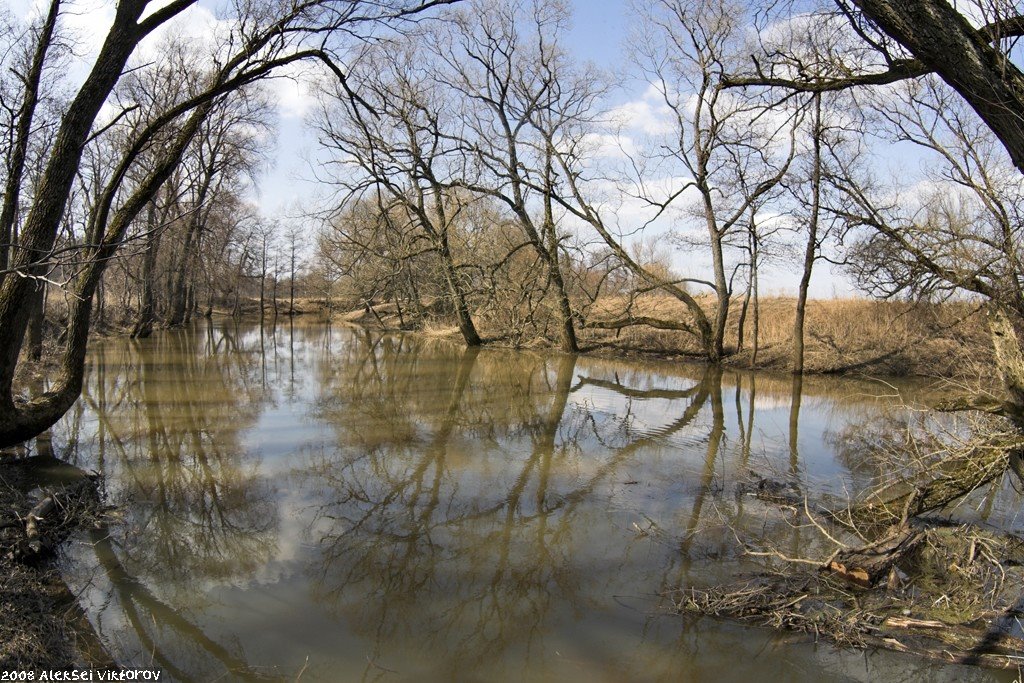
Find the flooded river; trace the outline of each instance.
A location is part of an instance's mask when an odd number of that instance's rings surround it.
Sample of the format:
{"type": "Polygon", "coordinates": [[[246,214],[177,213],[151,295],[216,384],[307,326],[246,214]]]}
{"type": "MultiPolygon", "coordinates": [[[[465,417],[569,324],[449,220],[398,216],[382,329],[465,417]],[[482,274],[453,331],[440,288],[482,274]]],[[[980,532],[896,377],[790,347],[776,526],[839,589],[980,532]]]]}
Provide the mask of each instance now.
{"type": "MultiPolygon", "coordinates": [[[[898,388],[880,383],[814,380],[705,369],[671,362],[636,362],[495,349],[471,350],[420,336],[392,335],[310,324],[264,326],[217,322],[140,341],[108,339],[94,344],[82,399],[53,432],[53,447],[74,463],[106,474],[107,494],[124,519],[71,545],[64,575],[108,649],[123,665],[160,667],[173,680],[434,681],[861,681],[1010,680],[1014,677],[963,667],[943,667],[893,653],[842,652],[807,637],[672,613],[671,589],[726,581],[763,566],[740,552],[736,538],[778,512],[734,492],[753,470],[834,494],[864,486],[870,473],[841,444],[851,429],[896,409],[898,388]]],[[[800,554],[802,529],[783,540],[789,553],[800,554]]]]}

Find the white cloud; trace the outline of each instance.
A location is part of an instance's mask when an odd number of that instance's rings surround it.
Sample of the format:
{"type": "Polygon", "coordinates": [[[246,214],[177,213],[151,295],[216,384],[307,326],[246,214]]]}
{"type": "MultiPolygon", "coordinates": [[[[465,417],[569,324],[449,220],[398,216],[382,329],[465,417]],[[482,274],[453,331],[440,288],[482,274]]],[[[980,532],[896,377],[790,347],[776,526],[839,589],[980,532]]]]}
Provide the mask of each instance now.
{"type": "MultiPolygon", "coordinates": [[[[69,4],[63,8],[60,15],[63,28],[70,33],[77,55],[90,64],[98,54],[115,16],[115,4],[106,0],[84,0],[80,2],[69,4]]],[[[45,11],[44,2],[37,2],[33,12],[45,11]]]]}
{"type": "MultiPolygon", "coordinates": [[[[170,38],[187,41],[193,44],[200,50],[214,48],[218,41],[226,38],[233,24],[231,20],[219,20],[211,10],[199,4],[194,4],[169,21],[161,25],[142,41],[138,49],[138,54],[145,58],[155,55],[161,43],[170,38]]],[[[146,14],[150,13],[168,0],[156,3],[156,7],[148,8],[146,14]]]]}
{"type": "Polygon", "coordinates": [[[277,104],[280,116],[284,118],[303,119],[317,103],[316,93],[319,88],[318,83],[327,76],[326,69],[317,64],[307,63],[296,63],[277,70],[276,75],[269,83],[269,89],[277,104]]]}
{"type": "Polygon", "coordinates": [[[640,98],[625,103],[614,108],[610,113],[611,122],[625,130],[637,131],[650,135],[660,135],[670,132],[673,128],[673,117],[671,109],[666,105],[663,95],[655,85],[650,84],[640,98]]]}
{"type": "Polygon", "coordinates": [[[589,133],[584,138],[584,145],[593,158],[610,159],[623,159],[635,156],[637,152],[636,144],[631,137],[613,133],[589,133]]]}

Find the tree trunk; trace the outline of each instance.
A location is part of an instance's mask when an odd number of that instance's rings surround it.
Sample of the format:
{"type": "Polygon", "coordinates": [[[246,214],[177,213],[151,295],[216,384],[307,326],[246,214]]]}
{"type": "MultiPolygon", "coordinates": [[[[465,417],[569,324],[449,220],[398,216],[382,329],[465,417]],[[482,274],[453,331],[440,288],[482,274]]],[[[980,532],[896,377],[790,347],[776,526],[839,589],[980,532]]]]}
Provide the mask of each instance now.
{"type": "Polygon", "coordinates": [[[708,360],[712,362],[719,362],[724,356],[724,340],[729,313],[730,297],[729,285],[726,277],[723,251],[722,236],[714,219],[714,209],[709,193],[705,193],[704,200],[704,206],[705,216],[711,248],[714,277],[714,286],[716,298],[716,310],[710,343],[706,349],[708,360]]]}
{"type": "Polygon", "coordinates": [[[482,342],[471,316],[462,286],[454,267],[446,238],[442,237],[441,244],[441,257],[445,279],[454,306],[457,319],[457,324],[467,346],[480,346],[482,342]]]}
{"type": "Polygon", "coordinates": [[[393,294],[396,311],[399,321],[399,329],[406,329],[406,326],[402,309],[400,301],[400,291],[396,288],[393,294]]]}
{"type": "Polygon", "coordinates": [[[293,317],[295,314],[294,304],[295,296],[295,277],[296,273],[295,262],[295,251],[294,236],[293,239],[290,252],[290,270],[289,293],[289,317],[293,317]]]}
{"type": "Polygon", "coordinates": [[[94,308],[97,329],[103,330],[106,326],[105,305],[105,288],[103,279],[101,278],[96,287],[95,293],[94,308]]]}
{"type": "Polygon", "coordinates": [[[275,265],[275,275],[272,284],[272,298],[273,316],[276,321],[279,312],[278,307],[278,278],[276,274],[278,271],[276,262],[275,265]]]}
{"type": "Polygon", "coordinates": [[[817,238],[820,208],[821,170],[821,143],[822,139],[821,116],[821,95],[817,92],[814,96],[814,125],[812,141],[813,146],[812,169],[812,197],[807,240],[805,249],[802,274],[798,287],[793,339],[792,373],[802,374],[804,370],[804,334],[806,305],[813,266],[816,259],[818,245],[817,238]]]}
{"type": "Polygon", "coordinates": [[[990,42],[990,38],[972,26],[962,12],[946,0],[852,0],[880,29],[905,47],[929,69],[936,73],[965,99],[1000,140],[1018,169],[1024,173],[1024,75],[1012,61],[990,42]]]}
{"type": "Polygon", "coordinates": [[[578,352],[578,345],[570,302],[560,267],[558,248],[557,230],[554,220],[552,202],[552,182],[553,178],[552,153],[550,142],[546,150],[545,165],[544,224],[542,228],[545,244],[541,247],[546,253],[546,257],[552,281],[555,285],[561,325],[560,334],[560,347],[563,352],[578,352]]]}
{"type": "Polygon", "coordinates": [[[748,275],[748,281],[740,311],[738,318],[737,345],[737,351],[743,351],[745,344],[745,325],[749,304],[751,299],[752,285],[753,279],[748,275]]]}
{"type": "Polygon", "coordinates": [[[40,360],[42,356],[43,338],[45,315],[46,283],[38,280],[36,288],[31,294],[27,304],[30,308],[30,317],[27,331],[26,348],[26,353],[29,358],[34,361],[40,360]]]}
{"type": "MultiPolygon", "coordinates": [[[[406,282],[409,292],[409,299],[412,304],[414,313],[421,326],[425,322],[426,318],[424,307],[421,301],[418,288],[414,277],[407,261],[403,261],[402,268],[406,277],[406,282]]],[[[326,289],[325,298],[328,316],[333,313],[333,283],[329,282],[326,289]]]]}
{"type": "Polygon", "coordinates": [[[756,231],[753,235],[752,248],[752,273],[751,271],[753,304],[752,317],[752,351],[750,365],[752,368],[756,366],[759,350],[759,332],[760,312],[759,289],[759,274],[758,270],[759,252],[759,240],[756,231]]]}
{"type": "Polygon", "coordinates": [[[560,347],[562,351],[573,353],[579,351],[575,328],[572,316],[571,306],[560,269],[557,257],[549,261],[549,267],[551,271],[551,278],[555,285],[558,298],[559,310],[561,324],[560,333],[560,347]]]}
{"type": "Polygon", "coordinates": [[[147,219],[147,225],[149,232],[147,236],[142,266],[142,298],[139,316],[131,334],[131,338],[145,338],[151,335],[153,325],[156,319],[154,286],[155,282],[155,272],[161,234],[160,226],[156,225],[156,201],[150,203],[147,219]]]}
{"type": "Polygon", "coordinates": [[[9,261],[10,246],[13,242],[23,176],[33,119],[39,99],[39,92],[45,59],[50,47],[59,12],[60,0],[51,0],[47,15],[40,32],[30,66],[22,82],[24,86],[23,99],[18,111],[13,133],[13,141],[8,156],[2,207],[0,207],[0,284],[4,280],[9,261]]]}
{"type": "Polygon", "coordinates": [[[188,321],[189,294],[194,284],[190,280],[198,268],[198,264],[200,244],[205,222],[210,213],[208,208],[204,211],[213,181],[216,174],[216,154],[211,158],[202,169],[202,179],[195,198],[192,215],[189,219],[176,278],[171,294],[171,306],[169,320],[169,325],[178,326],[188,321]]]}
{"type": "Polygon", "coordinates": [[[186,315],[188,304],[189,277],[192,271],[192,266],[194,258],[194,246],[198,241],[198,220],[194,219],[189,223],[183,243],[181,257],[179,261],[171,292],[170,309],[168,320],[168,325],[174,327],[182,325],[186,320],[186,315]]]}
{"type": "Polygon", "coordinates": [[[994,303],[989,309],[988,317],[995,355],[997,369],[1003,382],[1006,397],[1003,401],[1002,411],[1018,428],[1024,431],[1024,354],[1015,328],[1010,318],[1004,310],[994,303]]]}
{"type": "Polygon", "coordinates": [[[791,389],[791,399],[788,429],[789,439],[790,473],[795,476],[799,474],[799,420],[802,402],[803,378],[801,374],[793,375],[791,389]]]}
{"type": "Polygon", "coordinates": [[[265,297],[266,289],[267,267],[267,247],[266,238],[264,235],[262,246],[262,262],[260,280],[260,294],[259,298],[260,306],[260,318],[263,319],[265,315],[265,297]]]}

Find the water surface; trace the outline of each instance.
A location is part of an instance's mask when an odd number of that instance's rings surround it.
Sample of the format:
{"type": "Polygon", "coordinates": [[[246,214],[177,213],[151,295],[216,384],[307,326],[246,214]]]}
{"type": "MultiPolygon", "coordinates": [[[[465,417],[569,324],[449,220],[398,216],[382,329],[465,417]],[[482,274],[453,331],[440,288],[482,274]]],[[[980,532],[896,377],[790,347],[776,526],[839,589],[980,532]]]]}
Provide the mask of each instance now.
{"type": "MultiPolygon", "coordinates": [[[[896,394],[913,401],[915,391],[872,382],[804,380],[659,362],[645,363],[494,349],[472,350],[426,338],[309,324],[265,326],[217,322],[140,341],[106,340],[93,346],[84,396],[54,432],[54,446],[80,465],[105,473],[110,501],[120,506],[124,520],[77,542],[70,551],[65,574],[109,650],[125,665],[160,667],[175,680],[440,681],[636,681],[1005,680],[999,673],[930,664],[898,654],[843,652],[800,636],[671,613],[671,589],[708,585],[761,567],[738,551],[737,535],[760,528],[775,511],[733,492],[752,472],[790,479],[814,490],[837,493],[863,486],[873,473],[843,447],[844,435],[863,421],[901,415],[896,394]]],[[[782,539],[790,553],[808,552],[807,529],[782,539]]]]}

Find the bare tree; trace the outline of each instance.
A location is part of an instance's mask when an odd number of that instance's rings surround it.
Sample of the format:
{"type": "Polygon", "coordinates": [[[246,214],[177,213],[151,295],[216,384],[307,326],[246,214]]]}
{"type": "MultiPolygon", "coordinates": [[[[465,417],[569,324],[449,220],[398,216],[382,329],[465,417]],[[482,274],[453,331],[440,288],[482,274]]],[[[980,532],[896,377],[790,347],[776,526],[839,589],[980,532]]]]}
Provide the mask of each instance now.
{"type": "Polygon", "coordinates": [[[370,32],[386,20],[400,20],[439,2],[342,3],[325,0],[286,3],[238,17],[235,28],[219,47],[214,67],[197,79],[200,87],[145,126],[122,157],[111,162],[112,171],[87,230],[87,247],[79,258],[83,264],[72,285],[73,296],[66,343],[52,390],[26,403],[16,402],[13,381],[30,316],[26,302],[37,279],[45,275],[87,142],[104,130],[96,129],[99,113],[140,42],[153,31],[194,4],[196,0],[174,0],[148,13],[148,0],[124,0],[118,3],[112,24],[89,74],[71,101],[49,145],[47,159],[28,209],[16,251],[9,260],[9,272],[0,285],[0,445],[10,445],[39,433],[62,416],[80,394],[93,298],[109,261],[118,251],[129,227],[176,168],[190,143],[220,99],[273,72],[275,68],[304,59],[318,59],[337,69],[329,53],[329,37],[340,28],[347,35],[370,32]],[[172,123],[177,130],[140,181],[125,184],[136,162],[162,130],[172,123]],[[321,36],[312,46],[302,44],[313,36],[321,36]]]}
{"type": "Polygon", "coordinates": [[[663,0],[637,8],[645,33],[634,41],[637,60],[644,74],[654,85],[669,115],[671,129],[647,155],[644,172],[650,174],[655,168],[672,177],[685,178],[660,196],[653,193],[644,178],[639,178],[640,197],[657,210],[656,218],[685,203],[685,215],[696,224],[683,226],[679,241],[709,249],[712,265],[711,280],[689,280],[708,287],[715,293],[716,309],[710,318],[690,296],[669,290],[684,301],[694,321],[693,327],[709,360],[720,360],[725,354],[724,341],[732,291],[725,251],[734,234],[741,231],[752,207],[762,204],[784,178],[795,155],[798,110],[771,106],[770,102],[733,97],[724,89],[724,80],[744,48],[741,22],[745,14],[744,5],[726,0],[663,0]],[[700,238],[691,228],[704,231],[700,238]]]}
{"type": "Polygon", "coordinates": [[[382,229],[407,229],[409,248],[394,266],[411,277],[411,260],[430,254],[437,258],[449,301],[466,345],[475,346],[482,343],[470,311],[467,281],[453,252],[452,239],[470,199],[468,193],[458,191],[457,157],[453,157],[453,117],[442,90],[429,82],[430,56],[413,45],[423,37],[412,36],[407,40],[385,42],[366,55],[349,79],[361,93],[362,102],[353,102],[340,87],[333,92],[316,122],[322,141],[348,163],[334,180],[342,190],[342,202],[365,201],[376,203],[382,229]],[[373,109],[372,117],[362,109],[365,105],[373,109]]]}
{"type": "Polygon", "coordinates": [[[449,30],[436,35],[433,48],[446,67],[440,85],[448,87],[461,106],[461,128],[455,143],[464,154],[461,184],[479,194],[496,199],[510,212],[526,243],[546,269],[559,322],[560,347],[566,351],[578,351],[575,318],[560,252],[562,240],[552,208],[555,170],[551,150],[534,125],[545,118],[545,111],[555,99],[556,75],[545,67],[562,50],[557,39],[569,19],[565,8],[554,2],[528,2],[524,0],[502,3],[480,0],[455,13],[449,30]]]}
{"type": "Polygon", "coordinates": [[[1024,323],[1024,264],[1020,247],[1024,233],[1024,183],[991,130],[969,110],[966,104],[936,77],[928,77],[900,84],[898,105],[887,99],[876,111],[896,139],[916,145],[935,161],[925,183],[895,191],[890,187],[878,187],[864,170],[848,165],[830,179],[842,193],[840,204],[829,209],[853,225],[868,228],[854,245],[853,272],[864,286],[879,296],[947,297],[968,295],[988,302],[997,367],[1004,380],[1006,395],[997,401],[976,400],[973,406],[1010,417],[1019,425],[1024,424],[1024,356],[1016,333],[1024,323]]]}
{"type": "Polygon", "coordinates": [[[269,104],[264,94],[251,89],[237,91],[232,98],[220,101],[201,127],[183,163],[186,196],[181,211],[186,217],[175,270],[176,275],[172,290],[168,322],[172,327],[188,321],[188,292],[200,266],[199,260],[206,227],[215,208],[231,194],[238,191],[238,184],[244,176],[253,176],[261,159],[260,145],[268,128],[269,104]]]}
{"type": "MultiPolygon", "coordinates": [[[[936,78],[949,88],[940,106],[953,108],[938,114],[937,130],[959,139],[954,148],[974,147],[983,140],[979,126],[993,136],[1018,172],[1024,172],[1024,79],[1013,47],[1024,32],[1024,18],[1019,3],[983,0],[952,5],[944,0],[914,0],[906,2],[883,0],[835,0],[797,18],[794,3],[768,3],[761,17],[765,24],[806,26],[808,35],[825,36],[828,46],[811,57],[772,34],[744,67],[738,66],[725,82],[735,87],[769,87],[800,91],[819,92],[902,83],[909,89],[922,88],[937,92],[936,78]]],[[[937,229],[917,230],[917,236],[932,235],[924,244],[914,240],[879,212],[870,212],[863,224],[877,228],[878,235],[868,251],[892,256],[890,275],[902,266],[906,271],[879,291],[892,291],[895,281],[925,283],[930,287],[962,289],[992,300],[992,336],[1008,399],[1003,411],[1019,415],[1024,401],[1024,354],[1018,336],[1021,325],[1017,300],[1008,297],[1019,277],[1014,248],[998,247],[992,263],[977,271],[981,264],[972,257],[962,264],[954,259],[964,251],[960,244],[991,244],[988,221],[983,221],[975,232],[943,207],[917,225],[937,229]]],[[[975,183],[965,178],[963,170],[1002,166],[988,141],[983,144],[985,160],[973,152],[957,159],[935,148],[948,145],[920,130],[907,137],[937,153],[950,170],[952,183],[969,186],[975,183]]],[[[984,173],[976,189],[966,190],[985,205],[991,182],[984,173]]],[[[1012,235],[1012,221],[998,217],[1001,211],[987,210],[1012,235]]],[[[904,118],[898,107],[888,109],[897,118],[904,118]]]]}

